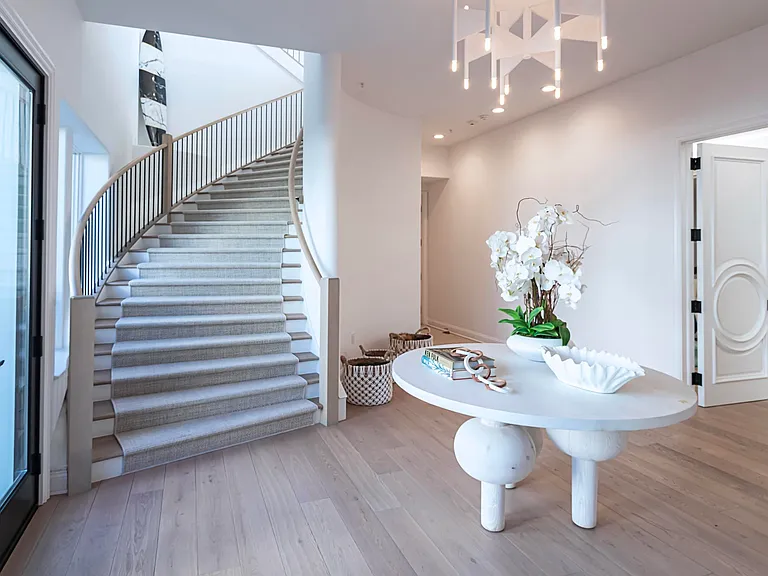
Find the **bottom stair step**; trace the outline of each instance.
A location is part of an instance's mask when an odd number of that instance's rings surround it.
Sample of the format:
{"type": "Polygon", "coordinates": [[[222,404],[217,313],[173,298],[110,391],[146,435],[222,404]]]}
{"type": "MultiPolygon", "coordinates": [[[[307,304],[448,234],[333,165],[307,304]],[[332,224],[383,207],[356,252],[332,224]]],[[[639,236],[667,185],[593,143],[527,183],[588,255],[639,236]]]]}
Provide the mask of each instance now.
{"type": "Polygon", "coordinates": [[[304,399],[231,413],[225,418],[218,416],[207,417],[116,434],[123,452],[123,474],[179,460],[200,454],[292,430],[312,425],[318,408],[314,403],[304,399]]]}

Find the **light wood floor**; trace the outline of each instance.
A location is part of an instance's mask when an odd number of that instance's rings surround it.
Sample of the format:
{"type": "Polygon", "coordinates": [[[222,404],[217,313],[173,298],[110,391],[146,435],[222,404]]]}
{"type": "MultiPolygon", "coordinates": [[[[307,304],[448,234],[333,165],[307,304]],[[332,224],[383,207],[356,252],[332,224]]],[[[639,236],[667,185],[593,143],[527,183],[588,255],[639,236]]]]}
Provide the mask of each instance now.
{"type": "Polygon", "coordinates": [[[342,574],[352,576],[386,575],[615,576],[765,576],[768,572],[768,402],[701,410],[690,422],[663,430],[630,434],[630,447],[618,459],[600,465],[599,527],[589,532],[570,523],[569,460],[548,442],[532,475],[507,496],[506,531],[490,534],[479,528],[479,484],[463,473],[452,456],[452,437],[464,418],[426,405],[397,390],[395,401],[385,407],[349,410],[349,419],[333,429],[318,426],[108,481],[79,497],[55,497],[38,511],[2,576],[214,575],[218,576],[342,574]]]}

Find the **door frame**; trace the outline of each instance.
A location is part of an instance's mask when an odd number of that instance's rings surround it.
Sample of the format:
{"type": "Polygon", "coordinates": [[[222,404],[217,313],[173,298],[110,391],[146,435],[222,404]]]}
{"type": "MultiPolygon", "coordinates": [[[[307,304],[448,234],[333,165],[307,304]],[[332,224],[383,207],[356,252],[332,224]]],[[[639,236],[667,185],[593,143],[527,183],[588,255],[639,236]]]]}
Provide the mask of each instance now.
{"type": "MultiPolygon", "coordinates": [[[[697,283],[693,278],[693,272],[695,243],[690,240],[690,232],[694,224],[693,195],[693,173],[690,169],[693,144],[703,141],[761,129],[768,127],[768,114],[740,120],[722,125],[713,125],[696,132],[677,138],[679,172],[677,178],[675,206],[676,238],[675,258],[679,274],[676,283],[679,287],[680,298],[678,306],[682,329],[680,334],[679,347],[682,357],[682,380],[689,385],[695,365],[694,354],[694,322],[690,304],[696,294],[702,295],[701,273],[697,277],[697,283]]],[[[699,394],[699,406],[705,407],[703,395],[699,394]]],[[[698,222],[701,222],[701,207],[699,203],[698,222]]],[[[699,356],[699,366],[704,366],[703,357],[699,356]]],[[[699,264],[704,260],[699,253],[699,264]]]]}
{"type": "Polygon", "coordinates": [[[52,406],[51,400],[53,387],[55,339],[51,337],[55,328],[56,241],[57,181],[59,109],[56,93],[55,68],[52,60],[14,9],[4,0],[0,0],[0,22],[6,31],[43,75],[46,114],[44,130],[43,169],[43,201],[44,235],[41,294],[42,299],[40,312],[44,346],[40,372],[38,448],[41,454],[41,462],[38,486],[38,503],[43,504],[50,496],[50,447],[52,434],[61,406],[52,406]]]}

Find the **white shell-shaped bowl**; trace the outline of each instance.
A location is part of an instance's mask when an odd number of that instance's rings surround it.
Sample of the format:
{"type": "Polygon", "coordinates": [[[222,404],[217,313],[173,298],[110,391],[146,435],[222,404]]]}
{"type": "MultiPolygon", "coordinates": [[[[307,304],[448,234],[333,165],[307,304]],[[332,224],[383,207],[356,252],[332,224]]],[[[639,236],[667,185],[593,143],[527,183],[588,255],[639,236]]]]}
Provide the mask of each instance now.
{"type": "Polygon", "coordinates": [[[643,368],[630,359],[605,352],[586,349],[570,348],[563,346],[556,347],[545,347],[541,353],[545,362],[561,382],[591,392],[606,394],[615,393],[628,382],[637,377],[646,375],[643,368]]]}

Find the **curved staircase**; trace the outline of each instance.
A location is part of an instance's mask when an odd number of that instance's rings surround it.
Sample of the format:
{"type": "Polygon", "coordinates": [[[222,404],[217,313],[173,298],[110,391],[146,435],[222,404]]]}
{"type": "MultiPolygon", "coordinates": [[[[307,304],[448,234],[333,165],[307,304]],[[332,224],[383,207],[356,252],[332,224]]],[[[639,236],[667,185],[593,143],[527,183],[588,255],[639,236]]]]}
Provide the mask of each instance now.
{"type": "MultiPolygon", "coordinates": [[[[317,398],[318,362],[306,325],[300,279],[301,253],[291,220],[288,192],[288,177],[291,149],[285,148],[246,167],[188,199],[148,231],[122,259],[109,278],[97,304],[94,388],[93,481],[161,464],[313,424],[318,418],[318,405],[306,398],[317,398]]],[[[301,186],[301,156],[299,152],[296,175],[297,191],[301,186]]]]}

